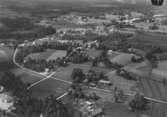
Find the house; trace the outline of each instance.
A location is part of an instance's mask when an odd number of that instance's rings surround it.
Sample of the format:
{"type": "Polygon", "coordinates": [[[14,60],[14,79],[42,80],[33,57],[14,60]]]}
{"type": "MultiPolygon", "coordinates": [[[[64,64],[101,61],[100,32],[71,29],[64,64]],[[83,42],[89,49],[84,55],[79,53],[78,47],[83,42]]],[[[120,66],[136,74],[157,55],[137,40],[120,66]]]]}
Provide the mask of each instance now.
{"type": "Polygon", "coordinates": [[[107,80],[100,80],[99,83],[101,85],[112,85],[111,81],[107,80]]]}
{"type": "Polygon", "coordinates": [[[12,112],[10,111],[14,109],[13,104],[14,106],[14,99],[9,93],[5,92],[6,93],[0,93],[0,110],[8,112],[12,112]]]}
{"type": "Polygon", "coordinates": [[[105,114],[102,108],[96,105],[95,102],[90,101],[80,100],[80,104],[79,102],[80,108],[79,109],[83,116],[84,117],[105,117],[105,114]]]}

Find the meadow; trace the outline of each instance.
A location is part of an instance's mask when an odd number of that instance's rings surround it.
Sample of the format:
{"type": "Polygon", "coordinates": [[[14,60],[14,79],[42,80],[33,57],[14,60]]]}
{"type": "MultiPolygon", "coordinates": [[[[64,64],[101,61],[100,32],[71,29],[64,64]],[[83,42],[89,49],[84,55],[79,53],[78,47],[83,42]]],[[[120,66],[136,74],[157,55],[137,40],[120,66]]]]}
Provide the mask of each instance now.
{"type": "Polygon", "coordinates": [[[65,83],[58,81],[54,79],[48,79],[35,86],[31,88],[32,96],[39,99],[42,98],[48,97],[49,96],[53,94],[53,95],[58,96],[62,95],[63,94],[68,91],[69,87],[69,85],[65,83]]]}
{"type": "Polygon", "coordinates": [[[28,55],[25,59],[30,58],[37,60],[42,60],[43,59],[48,61],[51,60],[56,60],[59,56],[61,58],[66,56],[66,51],[60,50],[48,49],[44,52],[34,53],[28,55]]]}
{"type": "Polygon", "coordinates": [[[167,35],[155,33],[147,32],[140,31],[142,32],[137,32],[133,39],[130,39],[129,42],[130,44],[136,46],[134,45],[141,46],[141,48],[146,46],[153,47],[151,46],[160,47],[166,48],[167,46],[167,35]]]}

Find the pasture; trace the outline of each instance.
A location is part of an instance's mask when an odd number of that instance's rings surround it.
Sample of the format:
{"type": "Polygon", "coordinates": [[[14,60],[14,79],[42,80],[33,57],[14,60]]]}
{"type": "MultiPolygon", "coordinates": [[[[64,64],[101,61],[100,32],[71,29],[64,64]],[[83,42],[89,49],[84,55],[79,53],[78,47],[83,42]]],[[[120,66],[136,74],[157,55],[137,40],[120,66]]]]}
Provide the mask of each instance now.
{"type": "Polygon", "coordinates": [[[112,59],[110,59],[111,62],[120,64],[121,65],[126,65],[131,62],[131,59],[133,55],[124,53],[120,53],[120,54],[112,59]]]}
{"type": "Polygon", "coordinates": [[[129,42],[130,44],[135,46],[135,45],[143,47],[148,46],[162,47],[166,48],[167,46],[167,35],[160,34],[156,33],[146,32],[137,32],[133,39],[130,39],[129,42]]]}
{"type": "Polygon", "coordinates": [[[60,50],[56,50],[52,55],[47,58],[47,61],[52,60],[56,60],[58,58],[62,58],[66,56],[67,52],[68,51],[60,50]]]}
{"type": "Polygon", "coordinates": [[[41,60],[43,59],[48,61],[51,60],[56,60],[59,56],[61,58],[66,56],[66,51],[62,50],[47,49],[45,52],[33,53],[28,55],[25,59],[32,58],[30,59],[41,60]]]}
{"type": "Polygon", "coordinates": [[[48,79],[31,88],[32,96],[39,99],[45,98],[51,95],[52,94],[56,96],[59,96],[68,91],[70,85],[67,84],[56,80],[54,79],[48,79]]]}
{"type": "Polygon", "coordinates": [[[29,58],[37,60],[41,59],[39,60],[44,59],[45,59],[45,60],[55,52],[57,50],[48,49],[44,52],[34,53],[28,55],[25,59],[29,58]]]}
{"type": "Polygon", "coordinates": [[[74,68],[78,68],[82,69],[84,73],[86,73],[91,69],[97,72],[102,72],[107,73],[112,70],[110,69],[109,69],[98,67],[92,67],[92,64],[89,62],[82,64],[75,64],[71,63],[66,67],[60,67],[57,71],[55,75],[60,79],[64,80],[71,81],[71,75],[74,68]]]}
{"type": "Polygon", "coordinates": [[[167,61],[165,60],[166,61],[161,61],[158,63],[158,67],[155,69],[153,69],[152,73],[158,78],[166,78],[167,81],[167,61]]]}
{"type": "Polygon", "coordinates": [[[112,88],[117,87],[122,90],[123,90],[125,94],[129,94],[133,93],[133,89],[136,88],[136,81],[128,80],[124,78],[117,75],[116,74],[114,71],[112,72],[110,72],[106,74],[110,80],[113,84],[112,88]]]}
{"type": "Polygon", "coordinates": [[[17,68],[9,70],[17,76],[20,77],[23,82],[26,83],[33,83],[38,81],[42,79],[43,77],[44,79],[44,77],[37,75],[39,74],[30,73],[19,68],[17,68]]]}
{"type": "Polygon", "coordinates": [[[113,52],[108,55],[109,59],[112,63],[117,63],[121,65],[126,65],[130,63],[131,61],[131,59],[133,55],[124,53],[119,52],[121,53],[117,52],[113,52]]]}
{"type": "Polygon", "coordinates": [[[56,75],[59,79],[70,81],[71,81],[71,75],[74,68],[78,68],[82,69],[85,74],[88,70],[92,69],[91,68],[91,64],[90,63],[80,64],[74,64],[70,63],[67,67],[61,67],[57,70],[56,75]]]}
{"type": "Polygon", "coordinates": [[[105,102],[104,105],[104,110],[106,113],[106,117],[148,117],[146,116],[139,116],[143,113],[141,112],[130,112],[132,111],[128,110],[128,106],[124,104],[113,103],[109,102],[105,102]]]}

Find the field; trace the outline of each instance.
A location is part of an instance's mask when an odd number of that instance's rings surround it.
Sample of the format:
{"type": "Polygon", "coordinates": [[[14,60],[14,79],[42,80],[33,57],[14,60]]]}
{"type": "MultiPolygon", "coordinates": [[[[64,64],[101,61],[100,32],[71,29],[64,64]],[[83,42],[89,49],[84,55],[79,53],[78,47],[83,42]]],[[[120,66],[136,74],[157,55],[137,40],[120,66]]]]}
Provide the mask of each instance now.
{"type": "Polygon", "coordinates": [[[167,35],[160,34],[147,32],[137,32],[133,39],[129,40],[129,43],[135,46],[135,45],[139,46],[140,45],[141,47],[146,46],[154,46],[158,47],[157,46],[166,48],[167,46],[167,35]]]}
{"type": "Polygon", "coordinates": [[[126,94],[130,94],[134,92],[132,91],[135,86],[136,88],[136,82],[135,81],[127,80],[124,78],[116,75],[114,70],[113,72],[109,72],[107,75],[110,80],[113,84],[113,87],[111,88],[118,87],[120,89],[122,89],[126,94]]]}
{"type": "Polygon", "coordinates": [[[61,79],[70,81],[71,74],[74,68],[79,68],[83,70],[83,72],[86,72],[91,69],[91,64],[90,63],[82,64],[74,64],[70,63],[67,67],[61,67],[57,70],[56,75],[57,77],[61,79]]]}
{"type": "MultiPolygon", "coordinates": [[[[144,80],[144,78],[140,80],[140,83],[141,89],[143,92],[145,96],[159,100],[166,101],[167,101],[167,86],[162,83],[163,82],[159,82],[149,79],[145,78],[144,80]]],[[[152,103],[151,110],[151,112],[150,112],[152,116],[153,117],[166,117],[167,115],[167,106],[164,104],[156,103],[152,103]]]]}
{"type": "Polygon", "coordinates": [[[47,61],[52,60],[56,60],[59,56],[61,58],[65,56],[66,56],[66,51],[61,50],[57,50],[49,49],[44,52],[34,53],[28,55],[25,59],[31,58],[37,60],[42,60],[40,59],[49,60],[47,61]]]}
{"type": "Polygon", "coordinates": [[[92,67],[91,63],[87,62],[89,63],[79,64],[74,64],[70,63],[67,67],[61,67],[57,70],[56,75],[57,77],[64,80],[71,81],[70,77],[71,79],[71,74],[74,68],[78,68],[82,69],[84,73],[88,73],[86,72],[89,71],[91,69],[97,72],[101,72],[101,71],[105,73],[109,72],[110,71],[112,70],[104,68],[96,67],[92,67]]]}
{"type": "Polygon", "coordinates": [[[142,78],[140,81],[141,85],[140,85],[144,94],[145,94],[145,96],[156,99],[160,100],[167,101],[167,93],[166,89],[167,91],[167,86],[162,83],[163,82],[159,82],[146,78],[142,78]]]}
{"type": "Polygon", "coordinates": [[[52,55],[48,57],[47,61],[52,60],[56,60],[58,58],[62,58],[66,56],[67,52],[63,50],[56,50],[52,55]]]}
{"type": "Polygon", "coordinates": [[[167,61],[160,61],[158,65],[158,69],[157,67],[158,70],[167,71],[167,61]]]}
{"type": "Polygon", "coordinates": [[[152,71],[154,75],[165,78],[167,79],[167,71],[166,73],[167,69],[167,61],[160,61],[158,64],[158,68],[157,68],[152,71]]]}
{"type": "Polygon", "coordinates": [[[38,81],[42,79],[43,78],[45,77],[39,76],[37,75],[39,74],[30,73],[19,68],[16,68],[9,70],[17,76],[20,77],[23,82],[26,83],[33,83],[38,81]]]}
{"type": "Polygon", "coordinates": [[[120,54],[116,56],[109,60],[111,61],[111,62],[120,64],[121,65],[126,65],[131,62],[131,59],[133,55],[124,53],[118,53],[120,54]]]}
{"type": "Polygon", "coordinates": [[[52,94],[56,95],[54,96],[59,96],[64,93],[68,91],[69,87],[69,85],[61,82],[54,79],[48,79],[35,86],[31,88],[32,94],[32,96],[38,98],[42,98],[50,96],[52,94]]]}
{"type": "Polygon", "coordinates": [[[45,59],[45,60],[55,52],[57,50],[53,50],[49,49],[44,52],[36,53],[29,54],[26,58],[30,58],[38,60],[39,59],[45,59]]]}
{"type": "Polygon", "coordinates": [[[104,106],[104,110],[106,113],[106,117],[141,117],[138,115],[142,114],[139,112],[133,112],[129,111],[127,106],[123,104],[117,104],[109,102],[105,102],[104,106]]]}

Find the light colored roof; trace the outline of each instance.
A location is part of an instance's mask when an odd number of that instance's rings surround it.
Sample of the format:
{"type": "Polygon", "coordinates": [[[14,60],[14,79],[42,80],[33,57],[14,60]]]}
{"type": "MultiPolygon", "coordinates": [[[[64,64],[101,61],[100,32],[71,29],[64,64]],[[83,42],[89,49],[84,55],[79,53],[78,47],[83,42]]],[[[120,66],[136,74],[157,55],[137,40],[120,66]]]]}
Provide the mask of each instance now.
{"type": "Polygon", "coordinates": [[[13,97],[12,97],[6,93],[2,93],[1,95],[0,93],[0,108],[1,110],[10,111],[11,107],[13,107],[14,101],[13,97]]]}

